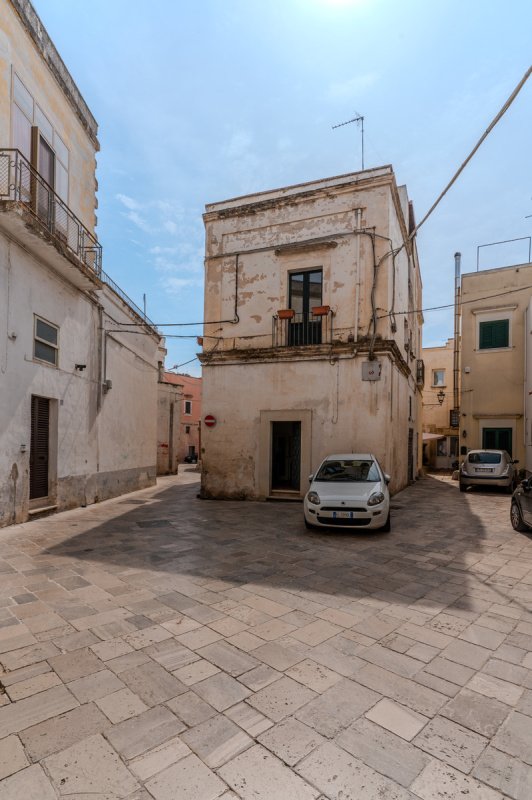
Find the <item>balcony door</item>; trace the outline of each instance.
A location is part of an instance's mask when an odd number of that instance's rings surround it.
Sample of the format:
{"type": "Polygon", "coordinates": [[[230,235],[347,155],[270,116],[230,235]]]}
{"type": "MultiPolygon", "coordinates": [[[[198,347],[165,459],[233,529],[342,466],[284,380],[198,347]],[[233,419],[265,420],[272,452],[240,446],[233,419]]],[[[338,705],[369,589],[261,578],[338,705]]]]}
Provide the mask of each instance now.
{"type": "Polygon", "coordinates": [[[39,133],[38,138],[38,172],[48,186],[39,183],[37,191],[38,203],[38,216],[49,226],[53,220],[53,193],[47,188],[54,189],[55,177],[55,158],[53,150],[39,133]]]}
{"type": "Polygon", "coordinates": [[[322,304],[322,292],[323,274],[321,269],[295,273],[290,273],[289,278],[289,307],[296,312],[289,328],[289,345],[298,345],[321,344],[322,336],[321,318],[312,319],[312,308],[322,304]]]}

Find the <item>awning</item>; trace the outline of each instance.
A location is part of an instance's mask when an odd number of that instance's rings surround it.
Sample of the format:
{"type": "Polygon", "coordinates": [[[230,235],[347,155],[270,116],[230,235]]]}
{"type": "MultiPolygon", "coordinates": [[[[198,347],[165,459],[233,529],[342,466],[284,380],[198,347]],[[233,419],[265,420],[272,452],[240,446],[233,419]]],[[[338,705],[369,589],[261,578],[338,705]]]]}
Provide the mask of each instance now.
{"type": "Polygon", "coordinates": [[[423,441],[434,440],[439,440],[444,439],[447,437],[444,435],[429,433],[425,433],[425,431],[422,435],[423,441]]]}

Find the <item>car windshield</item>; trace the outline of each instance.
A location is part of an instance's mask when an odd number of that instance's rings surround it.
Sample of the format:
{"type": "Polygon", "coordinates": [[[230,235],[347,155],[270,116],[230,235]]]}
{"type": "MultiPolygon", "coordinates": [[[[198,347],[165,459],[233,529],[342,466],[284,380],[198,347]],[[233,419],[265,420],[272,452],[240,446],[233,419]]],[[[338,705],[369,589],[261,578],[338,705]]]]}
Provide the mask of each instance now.
{"type": "Polygon", "coordinates": [[[314,480],[318,481],[337,482],[375,482],[380,480],[378,468],[375,462],[370,460],[333,460],[324,462],[320,468],[314,480]]]}
{"type": "Polygon", "coordinates": [[[501,463],[501,454],[492,452],[474,452],[469,454],[468,459],[469,463],[476,464],[497,464],[501,463]]]}

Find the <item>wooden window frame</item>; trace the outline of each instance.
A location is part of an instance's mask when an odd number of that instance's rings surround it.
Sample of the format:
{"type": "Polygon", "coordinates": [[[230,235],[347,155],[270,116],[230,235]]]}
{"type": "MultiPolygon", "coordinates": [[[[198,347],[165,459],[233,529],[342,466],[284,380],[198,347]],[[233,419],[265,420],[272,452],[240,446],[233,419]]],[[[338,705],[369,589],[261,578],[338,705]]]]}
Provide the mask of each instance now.
{"type": "Polygon", "coordinates": [[[38,362],[38,363],[47,365],[57,369],[59,364],[59,333],[60,329],[57,325],[34,313],[33,345],[33,360],[38,362]],[[37,335],[37,323],[39,320],[57,331],[57,344],[49,341],[37,335]],[[48,346],[54,349],[56,355],[55,359],[55,363],[41,358],[37,356],[35,350],[35,342],[39,342],[48,346]]]}

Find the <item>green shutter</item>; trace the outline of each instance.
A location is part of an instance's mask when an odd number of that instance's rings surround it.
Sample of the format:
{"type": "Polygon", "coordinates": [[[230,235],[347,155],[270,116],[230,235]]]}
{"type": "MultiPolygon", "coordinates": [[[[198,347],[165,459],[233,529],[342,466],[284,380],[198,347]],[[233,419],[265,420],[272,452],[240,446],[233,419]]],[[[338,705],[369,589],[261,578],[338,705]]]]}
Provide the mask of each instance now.
{"type": "Polygon", "coordinates": [[[479,349],[486,349],[503,348],[509,346],[509,319],[503,319],[479,323],[479,349]]]}

